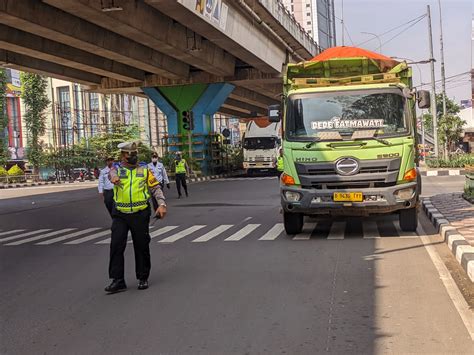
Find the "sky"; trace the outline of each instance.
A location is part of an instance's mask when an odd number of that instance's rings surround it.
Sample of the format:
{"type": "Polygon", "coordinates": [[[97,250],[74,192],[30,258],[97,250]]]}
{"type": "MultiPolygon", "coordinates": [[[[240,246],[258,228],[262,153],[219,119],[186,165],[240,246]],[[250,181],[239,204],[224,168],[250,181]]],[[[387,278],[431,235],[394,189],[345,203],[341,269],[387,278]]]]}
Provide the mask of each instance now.
{"type": "MultiPolygon", "coordinates": [[[[397,37],[388,42],[393,36],[405,29],[408,25],[381,36],[385,32],[427,13],[427,5],[430,5],[433,31],[433,40],[435,64],[435,80],[441,79],[440,30],[438,0],[335,0],[336,22],[337,46],[342,44],[340,19],[342,7],[345,27],[345,45],[357,45],[368,40],[372,40],[359,46],[374,51],[379,51],[379,42],[376,36],[360,33],[369,32],[379,35],[382,43],[382,54],[406,58],[416,61],[429,59],[428,21],[426,17],[397,37]]],[[[442,12],[445,69],[447,78],[451,76],[470,71],[472,66],[472,42],[471,37],[474,0],[440,0],[442,12]]],[[[448,79],[446,85],[447,96],[459,103],[460,99],[471,99],[471,90],[470,75],[466,74],[460,77],[448,79]]],[[[413,70],[414,85],[420,85],[420,70],[423,83],[431,83],[430,64],[420,64],[418,69],[414,65],[413,70]]],[[[437,87],[437,92],[441,92],[441,83],[437,87]]],[[[431,89],[428,85],[424,89],[431,89]]]]}

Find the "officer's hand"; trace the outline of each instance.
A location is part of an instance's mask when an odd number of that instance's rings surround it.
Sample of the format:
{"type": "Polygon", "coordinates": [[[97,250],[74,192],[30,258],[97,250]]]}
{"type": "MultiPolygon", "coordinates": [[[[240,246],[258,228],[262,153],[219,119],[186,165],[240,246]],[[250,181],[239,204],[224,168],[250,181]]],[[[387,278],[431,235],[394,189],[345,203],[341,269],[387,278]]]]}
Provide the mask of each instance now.
{"type": "Polygon", "coordinates": [[[165,214],[166,216],[167,211],[167,207],[164,205],[160,205],[157,209],[155,213],[160,219],[164,218],[165,214]]]}
{"type": "Polygon", "coordinates": [[[104,199],[105,198],[103,193],[99,193],[99,196],[104,199]]]}
{"type": "Polygon", "coordinates": [[[121,184],[120,183],[120,178],[118,176],[114,176],[109,180],[115,185],[121,184]]]}
{"type": "Polygon", "coordinates": [[[170,184],[169,183],[166,185],[169,190],[170,188],[170,184]]]}

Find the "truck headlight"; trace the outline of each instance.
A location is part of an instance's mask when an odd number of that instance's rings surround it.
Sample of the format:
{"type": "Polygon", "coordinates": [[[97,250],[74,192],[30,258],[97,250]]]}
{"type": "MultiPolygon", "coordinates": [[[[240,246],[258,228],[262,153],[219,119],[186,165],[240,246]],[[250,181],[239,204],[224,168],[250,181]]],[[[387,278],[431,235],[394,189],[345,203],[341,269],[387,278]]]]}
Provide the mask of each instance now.
{"type": "Polygon", "coordinates": [[[414,189],[412,186],[411,188],[407,188],[396,191],[394,194],[397,199],[403,200],[407,200],[411,199],[414,195],[415,190],[414,189]]]}
{"type": "Polygon", "coordinates": [[[296,202],[300,200],[301,199],[301,195],[299,193],[291,191],[285,191],[285,194],[284,192],[286,199],[290,202],[296,202]]]}

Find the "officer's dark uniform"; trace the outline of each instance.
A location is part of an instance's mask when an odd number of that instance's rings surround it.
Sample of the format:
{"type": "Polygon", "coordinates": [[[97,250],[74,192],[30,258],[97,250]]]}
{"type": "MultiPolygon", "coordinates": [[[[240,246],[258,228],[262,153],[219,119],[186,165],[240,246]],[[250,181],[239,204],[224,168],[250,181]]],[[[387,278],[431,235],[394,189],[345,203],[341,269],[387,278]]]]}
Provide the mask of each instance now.
{"type": "MultiPolygon", "coordinates": [[[[105,290],[108,292],[115,292],[126,289],[124,278],[124,253],[127,243],[128,232],[131,231],[135,257],[136,277],[139,281],[139,289],[143,289],[148,287],[147,281],[150,273],[151,263],[149,245],[150,241],[149,228],[150,210],[149,205],[150,191],[160,206],[166,203],[161,189],[153,174],[145,167],[136,165],[136,164],[122,164],[117,168],[112,168],[109,175],[112,182],[117,176],[120,180],[120,184],[114,186],[114,199],[115,203],[112,215],[113,220],[110,252],[109,277],[115,281],[105,290]]],[[[136,143],[123,143],[118,146],[123,151],[136,154],[136,143]]]]}

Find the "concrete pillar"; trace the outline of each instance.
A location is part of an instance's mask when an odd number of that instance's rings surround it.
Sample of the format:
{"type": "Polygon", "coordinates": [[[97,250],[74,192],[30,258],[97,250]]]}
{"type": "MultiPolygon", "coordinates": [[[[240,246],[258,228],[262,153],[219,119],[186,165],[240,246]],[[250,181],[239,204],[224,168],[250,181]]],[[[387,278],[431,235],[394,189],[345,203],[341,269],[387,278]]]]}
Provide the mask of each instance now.
{"type": "MultiPolygon", "coordinates": [[[[188,152],[188,131],[183,128],[182,119],[182,113],[185,111],[193,111],[195,127],[192,133],[198,136],[192,138],[194,142],[200,141],[204,142],[209,134],[212,130],[212,121],[210,118],[221,106],[233,90],[235,86],[230,84],[222,83],[214,84],[197,84],[177,86],[170,86],[155,88],[142,88],[143,91],[167,117],[168,135],[173,136],[179,135],[182,137],[170,141],[179,144],[175,146],[170,146],[170,151],[179,151],[188,152]]],[[[192,144],[193,158],[204,158],[201,161],[201,169],[204,173],[208,172],[206,148],[205,144],[192,144]]]]}

